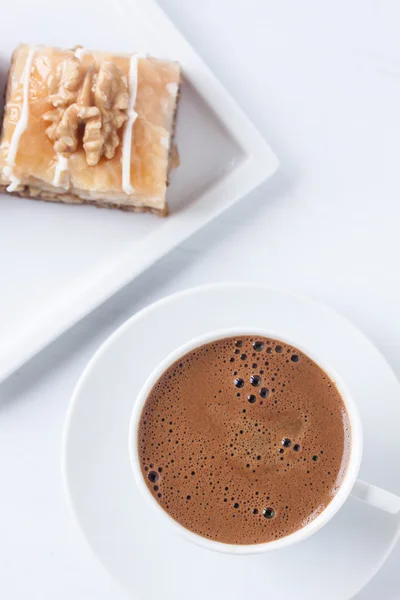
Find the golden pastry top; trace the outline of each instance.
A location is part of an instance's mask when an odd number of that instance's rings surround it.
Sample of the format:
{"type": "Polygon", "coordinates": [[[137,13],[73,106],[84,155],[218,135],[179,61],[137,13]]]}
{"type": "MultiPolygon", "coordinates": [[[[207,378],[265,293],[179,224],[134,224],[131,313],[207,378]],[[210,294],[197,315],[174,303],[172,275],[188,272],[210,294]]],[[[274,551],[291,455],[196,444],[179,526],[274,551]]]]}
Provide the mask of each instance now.
{"type": "Polygon", "coordinates": [[[0,143],[0,185],[11,187],[13,191],[28,186],[57,193],[76,194],[83,200],[122,203],[132,206],[148,206],[162,210],[165,204],[171,143],[180,77],[180,68],[178,63],[135,54],[126,55],[78,49],[68,50],[38,46],[21,45],[14,52],[10,71],[0,143]]]}
{"type": "Polygon", "coordinates": [[[91,64],[85,66],[76,56],[70,56],[58,65],[56,74],[50,74],[48,84],[49,94],[47,101],[51,108],[43,115],[43,119],[49,123],[45,133],[52,142],[57,153],[67,156],[77,151],[82,143],[88,166],[95,166],[102,156],[112,159],[120,142],[120,135],[119,131],[127,119],[129,95],[127,78],[122,69],[110,61],[105,60],[98,66],[91,64]]]}

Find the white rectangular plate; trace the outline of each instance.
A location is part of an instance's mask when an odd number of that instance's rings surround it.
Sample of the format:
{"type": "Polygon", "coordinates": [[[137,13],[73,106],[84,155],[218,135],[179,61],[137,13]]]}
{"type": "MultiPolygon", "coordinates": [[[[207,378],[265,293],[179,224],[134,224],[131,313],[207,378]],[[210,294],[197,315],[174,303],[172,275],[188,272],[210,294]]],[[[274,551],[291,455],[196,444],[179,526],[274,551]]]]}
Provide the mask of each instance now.
{"type": "Polygon", "coordinates": [[[0,381],[68,328],[144,270],[155,261],[273,174],[279,164],[275,155],[224,88],[153,0],[121,0],[50,2],[46,0],[36,0],[33,6],[29,0],[14,0],[6,4],[0,49],[0,70],[3,85],[12,50],[20,42],[70,47],[78,43],[90,48],[129,52],[139,51],[180,61],[183,67],[184,75],[176,138],[181,156],[181,166],[173,175],[169,191],[170,217],[163,219],[154,216],[95,209],[89,206],[65,206],[0,196],[0,381]]]}

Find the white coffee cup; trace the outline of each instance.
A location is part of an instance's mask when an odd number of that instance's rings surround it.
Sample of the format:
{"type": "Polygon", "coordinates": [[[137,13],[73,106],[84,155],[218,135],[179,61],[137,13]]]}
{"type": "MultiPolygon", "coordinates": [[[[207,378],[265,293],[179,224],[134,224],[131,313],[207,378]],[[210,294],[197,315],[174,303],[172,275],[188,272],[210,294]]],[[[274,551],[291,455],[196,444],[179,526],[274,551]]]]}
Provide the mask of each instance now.
{"type": "Polygon", "coordinates": [[[357,479],[361,462],[363,446],[362,427],[357,408],[345,384],[337,373],[324,362],[322,357],[315,356],[311,350],[292,340],[287,339],[276,332],[258,330],[228,329],[214,332],[192,340],[174,351],[162,361],[145,382],[136,400],[131,417],[129,433],[129,450],[134,477],[141,493],[151,508],[155,510],[178,533],[188,540],[204,548],[215,551],[234,554],[253,554],[271,550],[281,549],[308,538],[331,520],[350,495],[377,508],[393,514],[400,512],[400,497],[357,479]],[[199,346],[224,338],[252,335],[281,341],[299,349],[321,367],[335,383],[343,399],[349,419],[351,431],[351,443],[346,472],[339,489],[326,508],[308,524],[293,533],[279,539],[264,543],[249,545],[234,545],[211,540],[190,531],[177,522],[164,510],[153,496],[144,479],[141,468],[138,451],[138,430],[143,407],[154,385],[164,372],[176,361],[199,346]]]}

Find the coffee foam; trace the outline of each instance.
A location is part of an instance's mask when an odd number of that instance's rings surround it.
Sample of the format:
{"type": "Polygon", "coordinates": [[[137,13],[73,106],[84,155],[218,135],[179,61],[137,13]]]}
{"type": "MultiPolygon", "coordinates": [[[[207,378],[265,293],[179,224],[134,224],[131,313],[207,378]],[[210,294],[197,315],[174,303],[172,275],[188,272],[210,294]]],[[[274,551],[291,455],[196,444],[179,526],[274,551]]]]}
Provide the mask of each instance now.
{"type": "Polygon", "coordinates": [[[171,366],[158,380],[147,399],[140,420],[138,447],[143,476],[157,501],[172,517],[189,530],[210,539],[233,544],[256,544],[281,538],[301,528],[323,511],[335,494],[344,476],[350,445],[350,429],[344,404],[334,382],[308,357],[298,350],[279,341],[252,336],[220,340],[203,346],[187,354],[171,366]]]}

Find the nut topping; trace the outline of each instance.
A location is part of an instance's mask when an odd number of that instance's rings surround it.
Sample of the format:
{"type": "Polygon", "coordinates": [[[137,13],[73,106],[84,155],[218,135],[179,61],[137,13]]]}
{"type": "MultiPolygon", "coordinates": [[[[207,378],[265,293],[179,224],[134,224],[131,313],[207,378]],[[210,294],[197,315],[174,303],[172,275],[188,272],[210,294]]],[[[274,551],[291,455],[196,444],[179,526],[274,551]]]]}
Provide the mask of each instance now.
{"type": "Polygon", "coordinates": [[[81,141],[85,152],[87,164],[94,167],[103,155],[108,159],[113,158],[120,141],[118,132],[127,119],[127,111],[129,99],[127,80],[122,70],[110,61],[104,61],[97,70],[93,65],[85,68],[77,57],[70,57],[59,65],[56,75],[49,78],[48,84],[50,92],[48,99],[53,108],[44,114],[43,119],[50,124],[46,130],[47,135],[54,144],[55,152],[66,155],[76,152],[81,141]]]}

